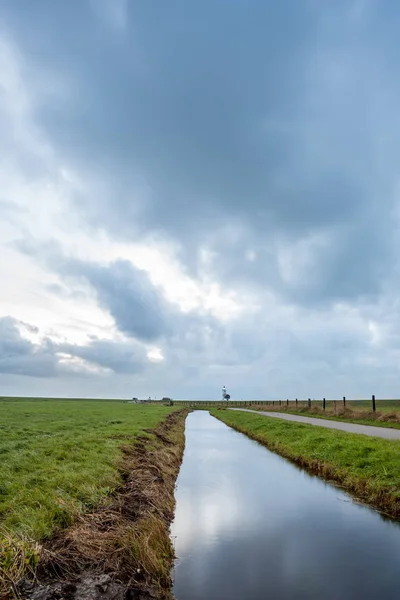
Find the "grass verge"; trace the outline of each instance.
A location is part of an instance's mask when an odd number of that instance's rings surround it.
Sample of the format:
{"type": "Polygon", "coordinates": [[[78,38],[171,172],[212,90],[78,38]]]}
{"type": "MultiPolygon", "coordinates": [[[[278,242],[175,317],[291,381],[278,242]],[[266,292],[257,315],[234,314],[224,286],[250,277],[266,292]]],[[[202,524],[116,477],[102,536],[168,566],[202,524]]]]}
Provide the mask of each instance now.
{"type": "MultiPolygon", "coordinates": [[[[174,499],[173,493],[184,445],[184,421],[187,413],[160,406],[137,406],[113,402],[90,403],[54,401],[45,405],[40,401],[14,404],[6,403],[12,410],[3,412],[0,424],[5,435],[0,438],[0,452],[4,458],[0,465],[0,598],[30,597],[26,589],[19,593],[16,583],[24,576],[57,577],[67,578],[71,572],[69,592],[63,592],[66,598],[83,597],[76,577],[91,570],[98,576],[108,577],[109,585],[116,587],[115,581],[128,585],[132,587],[150,586],[161,597],[170,584],[169,571],[173,555],[168,533],[168,526],[173,513],[174,499]]],[[[59,597],[55,592],[49,592],[48,598],[59,597]]]]}
{"type": "Polygon", "coordinates": [[[299,424],[276,419],[268,419],[258,414],[224,410],[216,410],[211,413],[228,425],[252,438],[311,472],[341,485],[353,493],[361,500],[370,504],[389,516],[400,519],[400,445],[398,441],[387,440],[314,427],[310,425],[299,424]]]}

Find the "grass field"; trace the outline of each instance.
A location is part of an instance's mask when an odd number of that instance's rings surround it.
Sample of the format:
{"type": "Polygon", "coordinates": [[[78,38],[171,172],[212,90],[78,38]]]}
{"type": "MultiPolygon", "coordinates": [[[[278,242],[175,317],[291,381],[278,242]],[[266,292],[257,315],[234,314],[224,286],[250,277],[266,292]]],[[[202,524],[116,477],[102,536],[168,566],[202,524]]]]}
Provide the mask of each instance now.
{"type": "MultiPolygon", "coordinates": [[[[396,412],[400,413],[400,400],[394,399],[393,400],[377,399],[376,402],[376,411],[385,413],[389,412],[396,412]]],[[[350,408],[354,410],[361,410],[369,412],[372,410],[372,402],[369,398],[369,400],[352,400],[347,402],[350,408]]],[[[332,409],[332,403],[331,401],[326,404],[332,409]]],[[[336,403],[340,404],[341,400],[336,403]]]]}
{"type": "Polygon", "coordinates": [[[0,401],[0,527],[10,532],[16,532],[35,540],[41,540],[52,535],[56,528],[63,528],[71,523],[76,515],[91,508],[121,482],[117,467],[122,455],[120,447],[123,442],[132,441],[147,428],[153,428],[175,408],[128,404],[121,401],[4,399],[0,401]]]}
{"type": "Polygon", "coordinates": [[[271,449],[305,467],[317,474],[340,483],[366,501],[392,516],[400,519],[400,442],[352,434],[274,419],[268,419],[260,415],[238,411],[214,410],[212,414],[230,426],[262,443],[271,449]]]}

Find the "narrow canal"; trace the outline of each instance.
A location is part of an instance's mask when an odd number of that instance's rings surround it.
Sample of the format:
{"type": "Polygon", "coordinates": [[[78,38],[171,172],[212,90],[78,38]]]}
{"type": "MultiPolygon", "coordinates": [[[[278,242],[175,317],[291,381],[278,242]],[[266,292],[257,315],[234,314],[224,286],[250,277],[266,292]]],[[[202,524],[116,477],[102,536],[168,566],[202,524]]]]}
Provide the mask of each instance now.
{"type": "Polygon", "coordinates": [[[400,596],[400,525],[384,519],[371,509],[355,504],[346,493],[299,469],[284,459],[228,427],[203,410],[188,415],[186,427],[186,449],[176,491],[176,513],[172,531],[177,558],[174,577],[174,595],[177,600],[397,600],[400,596]]]}

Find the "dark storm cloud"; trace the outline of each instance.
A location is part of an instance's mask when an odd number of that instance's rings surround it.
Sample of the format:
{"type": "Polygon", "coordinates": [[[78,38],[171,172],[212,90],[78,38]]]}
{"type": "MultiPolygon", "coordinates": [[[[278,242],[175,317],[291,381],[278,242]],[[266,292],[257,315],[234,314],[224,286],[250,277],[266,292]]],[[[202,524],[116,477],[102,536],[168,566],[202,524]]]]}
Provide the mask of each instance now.
{"type": "Polygon", "coordinates": [[[182,313],[179,308],[167,301],[160,290],[151,281],[147,272],[136,267],[128,260],[119,259],[104,265],[94,262],[81,260],[66,256],[57,242],[39,243],[31,237],[14,242],[13,246],[21,252],[44,264],[63,280],[67,281],[70,287],[56,284],[50,287],[53,292],[64,297],[67,288],[69,297],[84,297],[85,293],[89,296],[93,292],[100,307],[111,315],[119,331],[128,336],[146,343],[154,342],[160,339],[179,340],[198,345],[202,343],[204,328],[212,328],[215,332],[220,330],[216,321],[212,316],[189,313],[182,313]],[[74,290],[74,285],[81,286],[74,290]]]}
{"type": "MultiPolygon", "coordinates": [[[[400,140],[400,130],[392,125],[400,96],[396,83],[387,74],[395,59],[387,40],[393,39],[392,17],[384,8],[366,11],[366,16],[355,18],[356,4],[341,2],[331,5],[289,0],[279,3],[254,2],[217,5],[209,0],[198,4],[177,1],[164,5],[142,2],[128,4],[127,25],[125,32],[108,31],[83,2],[59,3],[57,12],[51,0],[42,0],[29,20],[9,9],[8,14],[26,49],[54,69],[60,69],[75,82],[77,93],[74,103],[44,103],[38,115],[51,136],[73,160],[81,160],[93,171],[105,169],[112,193],[78,199],[79,208],[92,224],[112,231],[114,236],[128,238],[138,231],[155,230],[180,240],[183,260],[196,273],[199,244],[212,246],[217,255],[214,267],[218,276],[253,284],[267,284],[292,301],[303,303],[349,299],[380,292],[380,282],[389,275],[393,252],[393,189],[397,175],[393,151],[400,140]],[[301,286],[282,280],[276,255],[275,240],[298,241],[314,233],[326,233],[330,240],[301,286]],[[239,220],[247,233],[245,239],[232,241],[214,235],[230,220],[239,220]],[[258,252],[258,259],[251,267],[243,255],[249,244],[258,252]],[[38,40],[35,28],[45,25],[47,33],[38,40]]],[[[143,335],[153,337],[152,323],[143,323],[143,335]]],[[[103,295],[109,305],[112,293],[102,283],[103,295]]],[[[123,320],[116,299],[114,308],[123,320]]]]}
{"type": "MultiPolygon", "coordinates": [[[[55,241],[43,244],[37,242],[32,238],[15,241],[14,246],[21,252],[44,263],[62,278],[66,278],[89,287],[94,291],[99,305],[112,316],[119,330],[129,336],[148,342],[153,341],[169,331],[168,317],[172,315],[172,311],[151,282],[146,272],[135,267],[127,260],[117,260],[107,265],[70,258],[64,255],[60,246],[55,241]]],[[[57,285],[51,289],[58,294],[65,295],[65,289],[61,286],[57,285]]],[[[82,294],[82,290],[75,290],[69,294],[82,294]]]]}
{"type": "Polygon", "coordinates": [[[56,363],[53,346],[50,341],[46,340],[39,346],[34,344],[27,339],[21,336],[18,325],[28,328],[31,331],[35,329],[10,317],[0,317],[0,373],[20,375],[27,375],[35,377],[51,377],[55,375],[56,369],[56,363]]]}
{"type": "MultiPolygon", "coordinates": [[[[140,175],[152,189],[151,200],[142,217],[144,225],[181,233],[181,227],[190,230],[190,235],[211,225],[210,219],[223,219],[226,208],[254,222],[247,209],[251,206],[265,223],[276,210],[274,199],[269,197],[271,176],[294,152],[291,139],[263,135],[262,128],[266,116],[271,115],[278,119],[294,117],[303,101],[301,87],[302,75],[315,19],[313,13],[290,1],[274,7],[263,2],[253,2],[251,6],[231,5],[227,11],[210,1],[197,5],[177,2],[164,6],[139,3],[130,5],[129,33],[119,41],[104,35],[104,29],[83,10],[73,34],[59,22],[59,36],[53,29],[39,47],[22,22],[25,43],[39,51],[50,64],[63,67],[66,54],[53,51],[60,44],[68,49],[68,69],[72,63],[79,88],[79,107],[60,106],[54,111],[46,104],[41,118],[50,130],[71,153],[102,162],[109,156],[116,177],[131,183],[131,173],[140,175]],[[290,99],[296,95],[296,106],[290,99]]],[[[106,225],[129,235],[132,229],[131,218],[136,218],[136,200],[121,192],[97,217],[108,220],[106,225]]],[[[42,2],[37,20],[50,20],[52,11],[42,2]]],[[[66,18],[77,11],[73,2],[69,8],[63,7],[66,18]]],[[[53,15],[56,28],[59,16],[53,15]]]]}
{"type": "Polygon", "coordinates": [[[126,334],[148,342],[156,339],[167,332],[169,327],[165,307],[146,273],[142,270],[135,268],[129,261],[118,260],[107,266],[100,266],[94,263],[74,260],[64,262],[63,269],[64,273],[84,280],[94,289],[100,306],[109,312],[114,319],[118,328],[126,334]]]}

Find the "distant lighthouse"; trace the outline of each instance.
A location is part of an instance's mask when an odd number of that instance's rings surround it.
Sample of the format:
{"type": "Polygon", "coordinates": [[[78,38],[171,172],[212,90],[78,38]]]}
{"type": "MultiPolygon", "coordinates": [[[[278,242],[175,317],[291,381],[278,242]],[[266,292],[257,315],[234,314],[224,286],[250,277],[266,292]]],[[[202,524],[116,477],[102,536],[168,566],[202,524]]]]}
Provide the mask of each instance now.
{"type": "Polygon", "coordinates": [[[223,386],[222,391],[222,400],[224,400],[228,401],[230,399],[230,395],[227,393],[226,388],[227,387],[223,386]]]}

